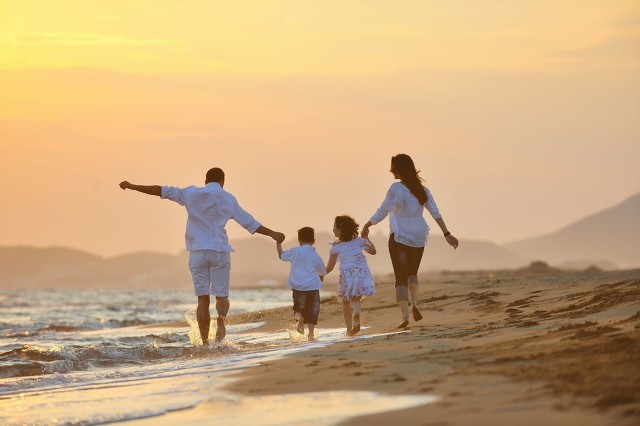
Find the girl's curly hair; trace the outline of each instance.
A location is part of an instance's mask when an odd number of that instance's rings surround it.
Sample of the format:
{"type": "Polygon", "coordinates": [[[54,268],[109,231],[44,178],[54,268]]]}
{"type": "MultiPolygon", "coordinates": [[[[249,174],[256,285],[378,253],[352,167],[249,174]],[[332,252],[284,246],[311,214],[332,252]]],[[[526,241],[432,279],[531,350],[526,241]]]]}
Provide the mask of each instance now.
{"type": "Polygon", "coordinates": [[[351,216],[345,215],[340,215],[335,218],[335,225],[340,231],[340,236],[339,240],[343,242],[351,241],[358,236],[358,231],[359,225],[351,216]]]}

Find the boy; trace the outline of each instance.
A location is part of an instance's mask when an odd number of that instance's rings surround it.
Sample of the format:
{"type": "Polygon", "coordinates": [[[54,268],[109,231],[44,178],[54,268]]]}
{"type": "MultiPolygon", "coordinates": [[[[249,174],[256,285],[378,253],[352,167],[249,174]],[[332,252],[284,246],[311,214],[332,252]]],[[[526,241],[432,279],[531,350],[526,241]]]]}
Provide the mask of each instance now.
{"type": "Polygon", "coordinates": [[[320,301],[319,290],[322,285],[322,279],[326,273],[325,265],[313,246],[315,242],[314,229],[309,227],[304,227],[298,230],[298,236],[299,246],[283,252],[280,240],[276,242],[278,254],[282,261],[291,261],[291,267],[288,279],[288,286],[292,291],[294,316],[298,323],[297,330],[300,334],[304,334],[304,324],[308,324],[308,341],[315,341],[314,329],[318,319],[320,307],[320,301]]]}

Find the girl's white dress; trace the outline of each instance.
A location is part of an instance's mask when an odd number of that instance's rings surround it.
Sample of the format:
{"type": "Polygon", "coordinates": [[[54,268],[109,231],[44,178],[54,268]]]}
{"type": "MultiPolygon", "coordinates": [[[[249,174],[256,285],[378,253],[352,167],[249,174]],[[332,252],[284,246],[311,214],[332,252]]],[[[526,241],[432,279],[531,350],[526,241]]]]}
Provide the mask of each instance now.
{"type": "Polygon", "coordinates": [[[337,241],[330,250],[330,254],[337,254],[340,265],[340,272],[338,294],[338,301],[343,302],[349,301],[354,297],[375,295],[374,281],[369,268],[363,251],[366,246],[366,240],[357,236],[353,240],[346,242],[337,241]]]}

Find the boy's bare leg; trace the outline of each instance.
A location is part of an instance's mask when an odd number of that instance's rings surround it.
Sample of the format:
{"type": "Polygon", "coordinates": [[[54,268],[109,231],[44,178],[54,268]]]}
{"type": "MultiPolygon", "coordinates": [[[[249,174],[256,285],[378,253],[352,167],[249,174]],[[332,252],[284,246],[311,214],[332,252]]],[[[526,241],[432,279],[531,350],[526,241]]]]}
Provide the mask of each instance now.
{"type": "Polygon", "coordinates": [[[210,325],[210,313],[209,309],[210,303],[210,298],[207,294],[207,296],[198,296],[198,304],[196,312],[196,316],[203,345],[208,345],[208,341],[210,325]]]}
{"type": "Polygon", "coordinates": [[[304,318],[301,312],[295,312],[294,317],[297,321],[297,329],[298,333],[303,335],[304,333],[304,318]]]}
{"type": "Polygon", "coordinates": [[[307,324],[308,328],[308,340],[310,341],[314,341],[315,339],[314,331],[315,325],[313,324],[307,324]]]}
{"type": "Polygon", "coordinates": [[[360,301],[361,299],[362,298],[358,297],[357,298],[353,298],[351,302],[351,307],[353,314],[353,325],[352,332],[355,336],[360,330],[360,319],[361,305],[360,301]]]}
{"type": "Polygon", "coordinates": [[[347,335],[352,335],[352,323],[351,310],[351,306],[350,302],[347,301],[342,303],[343,309],[343,313],[346,326],[347,330],[347,335]]]}
{"type": "Polygon", "coordinates": [[[226,331],[225,320],[230,308],[230,303],[228,297],[216,297],[216,308],[218,315],[217,320],[216,341],[222,341],[226,335],[226,331]]]}

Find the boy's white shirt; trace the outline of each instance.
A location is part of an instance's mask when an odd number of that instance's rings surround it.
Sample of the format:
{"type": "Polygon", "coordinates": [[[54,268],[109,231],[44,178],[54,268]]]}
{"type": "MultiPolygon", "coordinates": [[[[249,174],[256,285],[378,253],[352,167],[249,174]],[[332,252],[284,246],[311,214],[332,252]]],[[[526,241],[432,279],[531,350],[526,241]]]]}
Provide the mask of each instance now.
{"type": "Polygon", "coordinates": [[[326,275],[326,271],[324,263],[312,245],[306,244],[294,247],[288,250],[282,251],[281,260],[291,262],[291,267],[288,279],[288,288],[302,291],[317,290],[322,287],[322,283],[320,279],[320,275],[326,275]]]}

